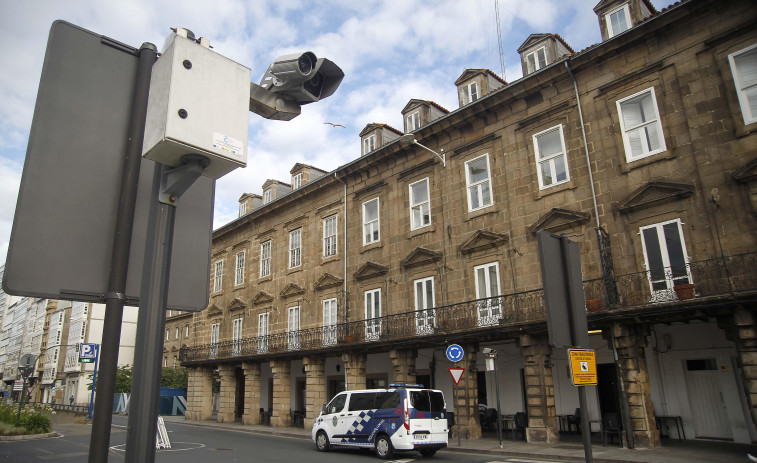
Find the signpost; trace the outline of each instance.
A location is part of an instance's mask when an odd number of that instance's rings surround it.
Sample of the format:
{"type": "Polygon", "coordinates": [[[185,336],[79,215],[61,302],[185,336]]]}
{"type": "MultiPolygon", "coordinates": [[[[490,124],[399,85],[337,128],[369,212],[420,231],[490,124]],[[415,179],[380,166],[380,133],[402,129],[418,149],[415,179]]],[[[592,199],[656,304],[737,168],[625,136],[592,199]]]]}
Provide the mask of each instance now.
{"type": "MultiPolygon", "coordinates": [[[[456,364],[464,358],[464,349],[459,344],[450,344],[446,350],[446,355],[448,360],[456,364]]],[[[457,387],[465,370],[464,368],[453,367],[448,369],[453,380],[455,388],[457,387]]],[[[457,409],[457,402],[456,391],[454,391],[453,396],[454,411],[457,423],[460,419],[457,409]]],[[[459,424],[458,427],[458,447],[460,444],[460,435],[459,424]]]]}
{"type": "Polygon", "coordinates": [[[574,386],[578,386],[597,385],[596,355],[594,350],[584,349],[568,349],[568,354],[571,371],[572,381],[574,386]]]}
{"type": "Polygon", "coordinates": [[[95,389],[97,382],[97,375],[100,346],[98,344],[82,343],[79,350],[79,363],[94,363],[93,381],[91,390],[91,394],[89,408],[88,419],[92,419],[93,407],[95,395],[95,389]]]}

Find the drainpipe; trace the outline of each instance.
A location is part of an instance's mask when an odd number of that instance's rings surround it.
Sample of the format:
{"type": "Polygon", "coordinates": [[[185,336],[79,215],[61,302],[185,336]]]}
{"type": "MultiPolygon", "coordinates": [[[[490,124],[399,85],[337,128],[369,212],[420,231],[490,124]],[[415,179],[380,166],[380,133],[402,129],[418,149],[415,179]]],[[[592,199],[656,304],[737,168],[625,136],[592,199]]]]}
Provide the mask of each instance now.
{"type": "Polygon", "coordinates": [[[342,322],[347,323],[347,287],[346,289],[347,281],[347,255],[346,251],[347,241],[347,184],[337,176],[336,172],[333,173],[336,180],[343,184],[343,249],[343,253],[342,257],[343,261],[343,306],[344,313],[342,322]]]}

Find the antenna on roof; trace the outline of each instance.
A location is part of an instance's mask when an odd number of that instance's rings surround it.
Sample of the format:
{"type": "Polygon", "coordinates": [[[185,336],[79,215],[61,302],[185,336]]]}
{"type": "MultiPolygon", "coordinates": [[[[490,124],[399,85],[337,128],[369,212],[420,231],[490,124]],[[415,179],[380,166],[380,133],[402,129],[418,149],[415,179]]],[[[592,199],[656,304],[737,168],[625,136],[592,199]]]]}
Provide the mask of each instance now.
{"type": "Polygon", "coordinates": [[[498,6],[499,0],[494,0],[495,8],[496,20],[498,40],[499,54],[501,69],[501,73],[502,79],[506,81],[506,76],[504,60],[504,56],[502,38],[501,34],[500,17],[499,10],[498,6]]]}

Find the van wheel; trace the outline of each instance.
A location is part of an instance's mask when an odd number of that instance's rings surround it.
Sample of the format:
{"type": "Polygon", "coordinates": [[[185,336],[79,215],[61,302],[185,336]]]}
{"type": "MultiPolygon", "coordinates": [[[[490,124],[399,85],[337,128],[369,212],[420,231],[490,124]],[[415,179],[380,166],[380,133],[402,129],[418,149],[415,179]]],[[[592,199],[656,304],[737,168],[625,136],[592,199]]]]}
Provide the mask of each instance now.
{"type": "Polygon", "coordinates": [[[420,451],[421,455],[422,455],[426,457],[431,457],[435,455],[437,451],[436,449],[421,449],[420,451]]]}
{"type": "Polygon", "coordinates": [[[376,440],[375,446],[377,457],[384,459],[388,459],[393,456],[394,450],[391,441],[387,435],[380,435],[376,440]]]}
{"type": "Polygon", "coordinates": [[[318,451],[324,452],[328,452],[330,448],[329,440],[326,433],[323,431],[319,431],[316,436],[316,446],[318,451]]]}

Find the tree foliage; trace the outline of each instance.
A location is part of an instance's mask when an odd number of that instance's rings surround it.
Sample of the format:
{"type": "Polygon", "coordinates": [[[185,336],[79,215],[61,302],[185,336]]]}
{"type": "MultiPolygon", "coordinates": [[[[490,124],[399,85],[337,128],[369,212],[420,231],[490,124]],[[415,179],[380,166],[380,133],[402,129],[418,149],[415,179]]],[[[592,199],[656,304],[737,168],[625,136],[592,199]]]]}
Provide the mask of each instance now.
{"type": "MultiPolygon", "coordinates": [[[[186,389],[188,384],[188,370],[184,367],[178,367],[172,368],[162,368],[161,375],[160,387],[182,388],[186,389]]],[[[133,369],[132,365],[123,365],[118,367],[116,374],[115,388],[114,393],[130,393],[133,374],[133,369]]],[[[86,388],[91,391],[93,375],[91,372],[88,376],[90,382],[86,388]]]]}

